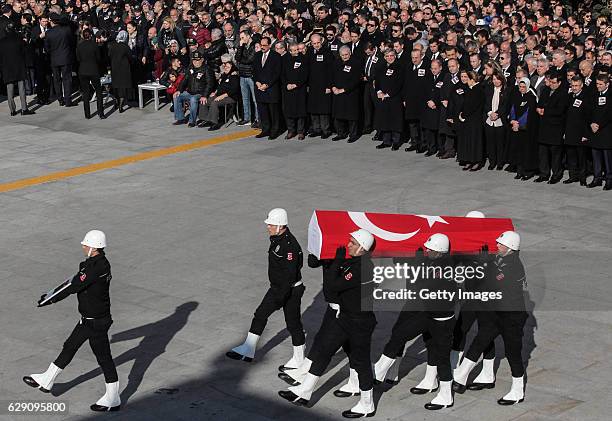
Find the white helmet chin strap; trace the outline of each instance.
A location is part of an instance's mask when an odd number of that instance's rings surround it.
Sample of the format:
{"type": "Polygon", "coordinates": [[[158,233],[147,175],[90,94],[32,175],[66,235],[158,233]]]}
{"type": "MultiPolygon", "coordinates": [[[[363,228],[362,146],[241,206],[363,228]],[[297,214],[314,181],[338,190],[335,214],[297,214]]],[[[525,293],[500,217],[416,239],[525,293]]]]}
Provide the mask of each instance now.
{"type": "Polygon", "coordinates": [[[276,235],[279,235],[281,227],[282,226],[278,225],[276,227],[276,235]]]}
{"type": "Polygon", "coordinates": [[[362,249],[363,251],[363,247],[360,245],[356,252],[357,256],[361,251],[362,249]]]}
{"type": "Polygon", "coordinates": [[[92,247],[88,246],[89,249],[88,252],[87,256],[88,258],[91,257],[92,249],[93,251],[92,247]]]}

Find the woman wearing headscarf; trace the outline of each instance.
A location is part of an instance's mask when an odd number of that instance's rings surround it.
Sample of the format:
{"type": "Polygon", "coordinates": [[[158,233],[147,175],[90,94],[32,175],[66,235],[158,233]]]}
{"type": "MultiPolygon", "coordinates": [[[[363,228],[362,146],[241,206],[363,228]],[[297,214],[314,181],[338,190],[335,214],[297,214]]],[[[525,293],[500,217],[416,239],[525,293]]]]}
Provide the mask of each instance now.
{"type": "Polygon", "coordinates": [[[111,66],[111,72],[112,86],[118,99],[118,107],[120,114],[124,111],[123,107],[130,91],[133,87],[132,83],[131,60],[131,51],[127,43],[129,37],[127,32],[122,30],[117,34],[116,41],[109,44],[108,50],[111,66]]]}
{"type": "Polygon", "coordinates": [[[531,179],[538,171],[538,148],[539,146],[537,136],[538,132],[537,115],[536,111],[537,99],[534,91],[530,89],[530,82],[528,78],[523,78],[518,81],[518,90],[514,90],[510,98],[508,116],[509,125],[508,146],[508,159],[510,166],[514,166],[518,169],[515,179],[520,179],[524,181],[531,179]]]}

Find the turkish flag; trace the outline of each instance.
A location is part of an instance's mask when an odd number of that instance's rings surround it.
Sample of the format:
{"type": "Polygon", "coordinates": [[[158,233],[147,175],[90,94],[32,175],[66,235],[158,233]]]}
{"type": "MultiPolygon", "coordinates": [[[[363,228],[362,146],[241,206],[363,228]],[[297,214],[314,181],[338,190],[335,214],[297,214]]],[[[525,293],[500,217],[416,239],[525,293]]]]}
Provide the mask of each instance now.
{"type": "Polygon", "coordinates": [[[502,232],[515,229],[510,218],[472,218],[448,216],[370,213],[345,211],[315,210],[310,220],[308,234],[308,251],[321,259],[334,258],[337,247],[347,245],[350,233],[362,228],[373,234],[376,241],[372,257],[390,257],[411,256],[434,233],[443,233],[449,237],[451,253],[477,253],[485,243],[491,251],[497,250],[496,240],[502,232]]]}

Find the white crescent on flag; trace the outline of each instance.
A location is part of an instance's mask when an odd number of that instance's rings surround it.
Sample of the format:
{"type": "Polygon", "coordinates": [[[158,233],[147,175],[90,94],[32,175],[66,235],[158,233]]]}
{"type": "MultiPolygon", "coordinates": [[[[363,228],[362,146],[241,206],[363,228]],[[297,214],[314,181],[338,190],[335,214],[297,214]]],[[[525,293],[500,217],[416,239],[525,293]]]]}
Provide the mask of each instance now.
{"type": "Polygon", "coordinates": [[[350,218],[355,225],[386,241],[398,242],[399,241],[404,241],[416,235],[420,230],[420,228],[415,231],[408,233],[398,233],[385,230],[372,223],[367,217],[364,212],[357,212],[347,211],[350,218]]]}

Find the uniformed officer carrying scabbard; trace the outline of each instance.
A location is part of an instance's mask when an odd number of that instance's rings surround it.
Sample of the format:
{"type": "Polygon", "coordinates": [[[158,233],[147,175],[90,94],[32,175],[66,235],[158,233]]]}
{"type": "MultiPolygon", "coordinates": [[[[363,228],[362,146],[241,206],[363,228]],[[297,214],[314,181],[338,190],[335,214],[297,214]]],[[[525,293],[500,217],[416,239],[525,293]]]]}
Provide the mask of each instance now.
{"type": "Polygon", "coordinates": [[[110,311],[110,300],[109,289],[111,278],[111,267],[105,255],[106,237],[102,231],[92,230],[87,233],[81,243],[83,251],[88,258],[80,263],[78,272],[62,291],[50,297],[46,294],[42,296],[38,303],[40,307],[60,301],[72,294],[77,294],[78,302],[78,310],[82,317],[66,341],[60,354],[44,373],[32,374],[23,378],[25,383],[42,391],[48,393],[51,389],[57,376],[70,362],[83,343],[88,340],[105,377],[106,391],[103,397],[90,407],[94,411],[116,411],[120,409],[119,383],[116,368],[111,355],[108,337],[108,331],[113,322],[110,311]]]}
{"type": "Polygon", "coordinates": [[[303,263],[303,257],[301,248],[297,240],[289,230],[287,212],[281,208],[277,208],[270,211],[265,221],[270,237],[270,245],[268,253],[268,274],[270,286],[261,303],[256,310],[246,339],[244,343],[227,352],[226,356],[232,359],[251,362],[254,357],[257,343],[266,325],[270,315],[281,308],[283,309],[288,330],[291,334],[293,346],[293,356],[282,368],[287,369],[300,367],[304,359],[305,336],[301,320],[301,299],[305,290],[301,280],[301,270],[303,263]]]}

